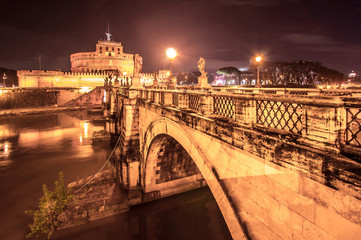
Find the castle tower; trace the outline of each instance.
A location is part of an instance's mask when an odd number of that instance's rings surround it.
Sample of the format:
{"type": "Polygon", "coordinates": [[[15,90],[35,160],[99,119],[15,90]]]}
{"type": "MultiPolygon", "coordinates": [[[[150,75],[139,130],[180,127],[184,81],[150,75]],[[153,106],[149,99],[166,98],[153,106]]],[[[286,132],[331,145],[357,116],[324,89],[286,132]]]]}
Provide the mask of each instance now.
{"type": "Polygon", "coordinates": [[[109,30],[109,25],[108,27],[108,31],[106,34],[106,40],[99,40],[96,46],[96,50],[93,52],[85,52],[75,53],[70,55],[71,67],[71,71],[79,73],[93,72],[98,72],[111,71],[118,70],[121,75],[129,76],[133,76],[134,64],[134,54],[124,53],[123,48],[121,42],[116,42],[112,40],[109,30]]]}

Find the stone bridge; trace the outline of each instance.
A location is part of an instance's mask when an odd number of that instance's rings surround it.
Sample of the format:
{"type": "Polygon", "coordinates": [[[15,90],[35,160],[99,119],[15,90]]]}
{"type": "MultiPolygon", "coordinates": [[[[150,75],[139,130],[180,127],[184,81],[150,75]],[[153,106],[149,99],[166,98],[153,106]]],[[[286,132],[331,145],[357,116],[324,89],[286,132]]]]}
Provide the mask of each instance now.
{"type": "Polygon", "coordinates": [[[141,189],[143,193],[143,201],[149,201],[208,185],[215,199],[234,239],[359,239],[361,235],[361,167],[360,162],[361,132],[361,100],[354,91],[329,91],[294,89],[259,89],[161,86],[145,87],[130,86],[126,87],[116,84],[104,86],[106,99],[105,106],[109,131],[120,139],[116,167],[120,186],[127,189],[141,189]]]}

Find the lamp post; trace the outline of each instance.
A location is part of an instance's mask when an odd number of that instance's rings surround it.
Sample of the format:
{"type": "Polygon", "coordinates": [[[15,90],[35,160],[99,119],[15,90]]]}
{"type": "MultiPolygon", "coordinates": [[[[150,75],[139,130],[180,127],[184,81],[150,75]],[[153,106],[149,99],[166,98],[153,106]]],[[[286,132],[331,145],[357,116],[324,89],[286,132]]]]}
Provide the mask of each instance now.
{"type": "Polygon", "coordinates": [[[3,74],[3,78],[2,76],[3,80],[3,87],[6,87],[6,84],[5,84],[7,77],[5,71],[3,74]]]}
{"type": "Polygon", "coordinates": [[[177,51],[173,48],[169,48],[166,50],[166,54],[169,60],[170,72],[170,78],[172,75],[172,61],[177,55],[177,51]]]}
{"type": "Polygon", "coordinates": [[[260,62],[262,61],[262,57],[258,56],[256,57],[257,67],[257,81],[255,87],[260,88],[261,86],[259,73],[260,67],[260,62]]]}

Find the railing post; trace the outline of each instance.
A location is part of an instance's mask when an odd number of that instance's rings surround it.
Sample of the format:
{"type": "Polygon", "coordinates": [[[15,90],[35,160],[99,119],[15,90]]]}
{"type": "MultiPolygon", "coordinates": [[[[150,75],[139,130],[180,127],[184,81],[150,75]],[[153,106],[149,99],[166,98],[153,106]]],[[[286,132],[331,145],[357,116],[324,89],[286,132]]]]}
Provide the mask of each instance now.
{"type": "Polygon", "coordinates": [[[345,129],[345,123],[346,119],[345,115],[345,110],[343,105],[343,101],[338,97],[334,97],[326,100],[330,104],[326,105],[308,105],[304,106],[307,115],[306,116],[305,137],[312,141],[312,146],[323,150],[327,149],[337,153],[340,152],[340,145],[342,142],[342,136],[345,129]]]}
{"type": "Polygon", "coordinates": [[[179,93],[178,98],[179,96],[179,101],[178,99],[179,103],[178,101],[179,108],[188,108],[188,94],[187,96],[186,92],[181,92],[183,93],[179,93]]]}
{"type": "Polygon", "coordinates": [[[238,123],[243,124],[249,126],[251,126],[256,123],[256,107],[255,100],[253,99],[246,99],[236,98],[234,99],[235,103],[235,118],[238,123]]]}
{"type": "Polygon", "coordinates": [[[179,96],[180,96],[179,92],[173,92],[171,96],[172,98],[171,106],[172,105],[174,107],[179,107],[179,96]]]}
{"type": "Polygon", "coordinates": [[[208,116],[212,114],[213,112],[213,95],[212,97],[211,92],[207,92],[206,95],[201,96],[201,102],[200,111],[202,114],[203,115],[208,116]]]}
{"type": "Polygon", "coordinates": [[[172,104],[172,92],[168,91],[164,92],[163,91],[164,97],[164,102],[163,104],[167,106],[173,105],[172,104]]]}

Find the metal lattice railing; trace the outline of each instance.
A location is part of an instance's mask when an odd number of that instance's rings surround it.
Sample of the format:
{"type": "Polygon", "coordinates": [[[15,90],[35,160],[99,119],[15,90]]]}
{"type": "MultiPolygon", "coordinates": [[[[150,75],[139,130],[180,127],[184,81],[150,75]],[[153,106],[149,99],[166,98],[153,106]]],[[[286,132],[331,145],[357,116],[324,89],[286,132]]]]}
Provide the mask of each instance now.
{"type": "Polygon", "coordinates": [[[179,99],[179,94],[177,93],[172,93],[172,104],[175,106],[179,106],[179,102],[178,97],[179,99]]]}
{"type": "Polygon", "coordinates": [[[160,92],[160,103],[163,104],[165,103],[165,93],[164,92],[160,92]]]}
{"type": "Polygon", "coordinates": [[[295,103],[279,102],[264,100],[256,100],[256,117],[257,123],[270,127],[276,128],[288,131],[299,134],[303,133],[302,132],[302,105],[295,103]]]}
{"type": "Polygon", "coordinates": [[[220,115],[231,118],[234,118],[235,116],[235,104],[234,99],[230,97],[215,96],[213,97],[214,109],[214,113],[220,115]]]}
{"type": "Polygon", "coordinates": [[[153,101],[154,103],[155,99],[155,95],[156,93],[155,92],[151,92],[151,101],[153,101]]]}
{"type": "Polygon", "coordinates": [[[361,109],[359,108],[346,108],[346,129],[345,133],[346,137],[346,145],[349,145],[357,147],[361,147],[360,139],[361,135],[361,109]]]}
{"type": "Polygon", "coordinates": [[[187,95],[189,96],[188,107],[195,110],[199,110],[200,104],[200,95],[187,95]]]}

